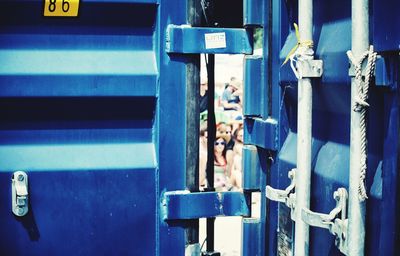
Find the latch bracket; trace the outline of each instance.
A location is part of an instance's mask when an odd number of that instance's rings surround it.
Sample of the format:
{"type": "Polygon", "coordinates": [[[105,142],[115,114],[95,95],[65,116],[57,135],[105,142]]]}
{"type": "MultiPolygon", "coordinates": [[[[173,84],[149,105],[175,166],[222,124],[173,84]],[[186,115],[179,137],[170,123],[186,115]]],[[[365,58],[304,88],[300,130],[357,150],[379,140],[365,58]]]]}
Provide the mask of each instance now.
{"type": "Polygon", "coordinates": [[[266,186],[266,197],[270,200],[279,202],[284,203],[291,209],[291,218],[294,222],[295,220],[295,213],[296,195],[294,192],[296,179],[295,174],[296,176],[296,169],[292,169],[292,170],[288,172],[288,176],[291,180],[291,182],[289,186],[284,190],[275,189],[270,186],[266,186]]]}
{"type": "Polygon", "coordinates": [[[302,77],[305,78],[314,78],[321,77],[323,73],[323,62],[322,60],[308,59],[307,60],[297,61],[296,65],[298,70],[301,70],[302,77]]]}
{"type": "Polygon", "coordinates": [[[314,212],[308,209],[303,208],[301,213],[302,220],[306,223],[311,226],[317,227],[324,228],[329,230],[331,234],[335,235],[335,243],[338,248],[342,253],[347,254],[347,245],[346,241],[347,231],[347,225],[348,221],[347,216],[347,202],[348,194],[345,188],[340,188],[334,192],[334,196],[333,196],[336,201],[336,207],[328,214],[314,212]]]}
{"type": "Polygon", "coordinates": [[[28,177],[26,173],[22,171],[17,171],[13,173],[12,180],[12,211],[16,216],[20,217],[25,216],[28,212],[28,177]]]}

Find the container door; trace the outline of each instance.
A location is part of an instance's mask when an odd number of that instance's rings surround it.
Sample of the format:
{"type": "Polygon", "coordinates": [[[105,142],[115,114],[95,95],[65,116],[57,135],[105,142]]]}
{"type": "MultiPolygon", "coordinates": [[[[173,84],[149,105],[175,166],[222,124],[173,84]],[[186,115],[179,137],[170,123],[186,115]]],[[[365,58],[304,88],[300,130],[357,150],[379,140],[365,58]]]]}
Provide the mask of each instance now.
{"type": "Polygon", "coordinates": [[[181,8],[174,8],[180,1],[136,0],[116,1],[98,0],[48,0],[16,1],[0,1],[0,240],[0,255],[184,255],[184,229],[179,227],[168,227],[159,218],[159,199],[162,191],[184,189],[185,133],[185,110],[184,106],[186,78],[185,61],[168,57],[164,50],[166,23],[186,24],[186,6],[180,3],[181,8]]]}

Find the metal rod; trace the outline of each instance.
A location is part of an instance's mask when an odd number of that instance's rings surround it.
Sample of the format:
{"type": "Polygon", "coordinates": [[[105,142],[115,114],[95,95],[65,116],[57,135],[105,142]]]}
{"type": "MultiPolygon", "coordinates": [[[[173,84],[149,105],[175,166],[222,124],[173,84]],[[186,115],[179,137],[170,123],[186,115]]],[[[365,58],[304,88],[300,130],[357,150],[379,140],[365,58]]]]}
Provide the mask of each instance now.
{"type": "MultiPolygon", "coordinates": [[[[214,191],[214,145],[216,134],[216,125],[214,104],[215,86],[215,79],[214,75],[215,63],[215,54],[209,54],[208,57],[207,67],[208,81],[208,110],[207,119],[208,125],[207,129],[208,133],[207,144],[207,164],[206,171],[208,186],[208,191],[214,191]]],[[[207,236],[207,252],[214,252],[214,228],[215,218],[207,218],[207,228],[206,232],[207,236]]]]}
{"type": "MultiPolygon", "coordinates": [[[[299,256],[308,255],[309,249],[309,226],[301,219],[301,209],[305,208],[310,209],[310,203],[311,169],[311,150],[312,128],[312,86],[310,78],[303,78],[298,80],[298,126],[297,149],[297,172],[298,174],[296,178],[296,206],[295,239],[295,256],[299,256]]],[[[301,40],[312,40],[313,12],[313,0],[299,0],[299,21],[299,31],[301,40]]]]}
{"type": "MultiPolygon", "coordinates": [[[[365,227],[365,217],[366,203],[359,200],[359,193],[358,188],[360,180],[361,162],[361,151],[360,112],[352,111],[355,104],[355,97],[357,94],[357,83],[354,77],[352,77],[351,84],[351,100],[350,149],[350,163],[349,186],[349,215],[348,238],[348,255],[364,255],[365,227]]],[[[352,53],[355,59],[357,59],[368,49],[369,43],[369,21],[368,0],[352,0],[352,53]]]]}

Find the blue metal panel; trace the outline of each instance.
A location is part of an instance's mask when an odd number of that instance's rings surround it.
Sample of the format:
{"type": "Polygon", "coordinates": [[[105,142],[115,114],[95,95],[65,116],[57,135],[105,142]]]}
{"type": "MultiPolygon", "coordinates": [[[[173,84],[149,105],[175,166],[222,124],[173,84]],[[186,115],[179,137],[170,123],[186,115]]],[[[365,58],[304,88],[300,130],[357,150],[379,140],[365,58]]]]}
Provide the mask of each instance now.
{"type": "MultiPolygon", "coordinates": [[[[1,97],[94,96],[155,96],[158,71],[156,61],[156,54],[153,50],[154,23],[156,19],[157,6],[149,4],[142,5],[131,1],[109,2],[110,1],[81,3],[79,18],[59,19],[41,17],[43,5],[41,1],[13,1],[3,3],[0,10],[1,24],[0,44],[1,48],[0,59],[8,65],[0,65],[0,83],[4,85],[0,91],[1,97]],[[129,20],[129,26],[125,23],[129,20]]],[[[144,1],[148,3],[156,1],[144,1]]]]}
{"type": "Polygon", "coordinates": [[[165,51],[165,31],[169,23],[186,24],[186,8],[178,1],[138,0],[96,1],[80,1],[79,18],[46,18],[42,17],[43,1],[1,1],[0,16],[0,120],[0,175],[1,193],[0,204],[1,228],[0,255],[146,255],[184,255],[184,227],[178,226],[170,227],[160,217],[160,197],[163,190],[185,189],[185,115],[186,57],[168,57],[165,51]],[[30,212],[27,217],[15,218],[11,212],[10,177],[15,170],[25,170],[29,177],[30,212]],[[178,5],[183,8],[171,8],[178,5]]]}
{"type": "Polygon", "coordinates": [[[159,2],[159,0],[85,0],[85,2],[105,3],[115,2],[116,3],[132,3],[149,4],[155,4],[159,2]]]}
{"type": "MultiPolygon", "coordinates": [[[[327,200],[339,186],[348,187],[350,110],[350,79],[348,73],[348,60],[345,52],[351,48],[351,7],[349,1],[314,1],[314,42],[317,58],[324,60],[324,73],[321,79],[315,79],[313,86],[313,149],[311,209],[318,212],[329,212],[334,206],[332,200],[327,200]]],[[[396,51],[394,52],[382,52],[383,59],[377,61],[376,84],[390,87],[390,90],[374,87],[370,87],[369,112],[368,158],[367,185],[369,197],[367,204],[367,218],[366,255],[393,254],[395,247],[395,237],[400,232],[395,226],[395,213],[399,206],[395,202],[398,197],[398,181],[394,174],[398,168],[396,159],[397,154],[398,120],[397,90],[398,76],[398,44],[396,26],[388,27],[387,22],[397,23],[398,18],[393,16],[399,4],[389,1],[373,1],[371,41],[378,51],[396,51]],[[392,141],[391,146],[387,145],[389,133],[392,141]],[[379,26],[376,20],[382,20],[379,26]]],[[[270,185],[283,189],[288,185],[287,171],[296,166],[297,81],[288,65],[279,67],[296,41],[294,31],[289,29],[291,23],[297,22],[297,1],[273,1],[272,13],[272,73],[272,116],[278,121],[278,156],[272,167],[270,185]]],[[[278,251],[291,250],[291,244],[280,243],[280,238],[291,239],[291,225],[284,225],[290,223],[290,216],[282,206],[279,210],[279,216],[275,215],[275,203],[270,202],[271,225],[269,229],[269,255],[279,255],[278,251]],[[279,221],[279,234],[275,233],[274,219],[279,221]]],[[[341,255],[334,245],[334,239],[328,231],[315,228],[310,228],[310,255],[341,255]]]]}
{"type": "MultiPolygon", "coordinates": [[[[384,103],[384,111],[386,114],[383,122],[387,128],[384,133],[383,146],[384,144],[383,154],[382,169],[380,178],[382,183],[381,198],[377,197],[382,203],[382,209],[381,216],[378,216],[378,221],[381,223],[380,230],[376,232],[379,234],[379,245],[376,251],[383,254],[396,254],[400,235],[398,216],[399,202],[399,193],[395,191],[399,191],[399,142],[399,122],[400,116],[399,109],[398,92],[386,95],[385,94],[384,103]]],[[[399,62],[397,62],[397,68],[399,68],[399,62]]]]}
{"type": "Polygon", "coordinates": [[[0,66],[0,83],[9,85],[0,91],[0,96],[4,97],[53,96],[155,96],[156,90],[157,69],[155,65],[155,57],[153,51],[134,51],[128,52],[124,51],[62,50],[5,50],[0,53],[0,58],[8,64],[0,66]],[[54,60],[58,61],[55,65],[54,60]]]}
{"type": "Polygon", "coordinates": [[[253,39],[251,30],[239,29],[215,28],[204,28],[196,27],[196,28],[185,25],[177,26],[179,25],[169,25],[167,32],[167,42],[166,50],[170,53],[212,53],[216,54],[220,53],[229,54],[252,54],[253,50],[253,39]],[[223,35],[221,39],[223,46],[207,46],[205,35],[215,33],[222,33],[223,35]]]}
{"type": "MultiPolygon", "coordinates": [[[[0,251],[2,255],[96,255],[100,253],[110,255],[142,255],[150,252],[155,253],[155,239],[156,225],[153,219],[147,217],[154,215],[155,207],[155,169],[127,168],[111,169],[106,166],[102,169],[89,167],[78,170],[43,171],[39,170],[32,172],[28,169],[23,169],[28,173],[30,186],[29,192],[30,200],[30,208],[27,216],[16,218],[11,212],[11,172],[0,172],[0,186],[1,200],[0,223],[2,227],[0,243],[0,251]]],[[[35,166],[35,163],[26,162],[25,165],[35,166]]],[[[4,165],[0,168],[4,170],[4,165]]]]}
{"type": "Polygon", "coordinates": [[[211,192],[191,193],[188,191],[172,191],[164,193],[162,200],[161,216],[165,220],[176,220],[193,219],[223,216],[245,216],[249,214],[249,210],[243,193],[237,192],[211,192]]]}
{"type": "Polygon", "coordinates": [[[400,12],[400,8],[399,4],[397,0],[380,0],[378,1],[373,1],[373,14],[372,18],[373,38],[373,43],[376,50],[381,51],[400,51],[400,35],[399,31],[400,23],[400,18],[398,14],[400,12]]]}

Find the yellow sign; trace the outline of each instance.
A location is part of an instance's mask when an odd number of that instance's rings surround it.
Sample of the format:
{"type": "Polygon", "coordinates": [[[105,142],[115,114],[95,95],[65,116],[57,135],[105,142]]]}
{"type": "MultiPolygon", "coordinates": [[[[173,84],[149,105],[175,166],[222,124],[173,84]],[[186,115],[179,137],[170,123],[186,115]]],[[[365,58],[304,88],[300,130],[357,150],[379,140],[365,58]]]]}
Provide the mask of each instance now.
{"type": "Polygon", "coordinates": [[[78,12],[80,0],[45,0],[44,3],[44,16],[63,17],[76,17],[78,16],[78,12]]]}

